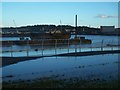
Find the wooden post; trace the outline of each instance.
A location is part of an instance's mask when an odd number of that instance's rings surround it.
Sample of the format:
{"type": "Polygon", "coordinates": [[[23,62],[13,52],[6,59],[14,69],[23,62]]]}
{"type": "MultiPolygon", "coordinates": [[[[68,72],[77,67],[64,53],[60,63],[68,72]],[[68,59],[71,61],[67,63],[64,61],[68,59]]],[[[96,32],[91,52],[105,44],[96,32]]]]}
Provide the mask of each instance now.
{"type": "Polygon", "coordinates": [[[44,54],[43,53],[44,49],[43,44],[44,46],[44,40],[42,40],[42,57],[44,54]]]}
{"type": "Polygon", "coordinates": [[[11,40],[11,57],[13,57],[13,52],[12,48],[13,44],[11,40]]]}
{"type": "Polygon", "coordinates": [[[101,46],[101,51],[103,51],[103,41],[102,39],[101,46]]]}
{"type": "MultiPolygon", "coordinates": [[[[113,46],[112,44],[111,47],[112,52],[113,50],[113,46]]],[[[113,45],[113,40],[112,39],[112,43],[113,45]]]]}
{"type": "Polygon", "coordinates": [[[80,39],[79,51],[80,53],[81,51],[81,41],[80,39]]]}
{"type": "Polygon", "coordinates": [[[91,52],[92,50],[92,43],[91,45],[91,52]]]}
{"type": "Polygon", "coordinates": [[[55,39],[55,56],[57,53],[57,49],[56,51],[57,47],[57,39],[55,39]]]}
{"type": "Polygon", "coordinates": [[[75,44],[75,54],[77,51],[77,44],[75,44]]]}
{"type": "Polygon", "coordinates": [[[29,55],[29,40],[27,40],[27,58],[29,55]]]}
{"type": "Polygon", "coordinates": [[[69,52],[69,38],[68,40],[68,54],[69,52]]]}

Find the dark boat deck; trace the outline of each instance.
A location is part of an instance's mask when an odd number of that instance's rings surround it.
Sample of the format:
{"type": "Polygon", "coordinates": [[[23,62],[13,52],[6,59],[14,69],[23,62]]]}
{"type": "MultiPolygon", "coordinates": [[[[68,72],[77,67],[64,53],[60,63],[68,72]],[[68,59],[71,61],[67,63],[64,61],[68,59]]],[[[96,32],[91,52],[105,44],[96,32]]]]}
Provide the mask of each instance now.
{"type": "Polygon", "coordinates": [[[68,43],[71,44],[79,44],[80,42],[83,43],[87,44],[91,44],[92,42],[86,39],[85,40],[75,39],[42,39],[38,40],[23,40],[9,41],[0,41],[2,44],[0,45],[5,46],[18,45],[56,45],[54,44],[60,45],[58,44],[62,45],[64,44],[68,45],[68,43]]]}

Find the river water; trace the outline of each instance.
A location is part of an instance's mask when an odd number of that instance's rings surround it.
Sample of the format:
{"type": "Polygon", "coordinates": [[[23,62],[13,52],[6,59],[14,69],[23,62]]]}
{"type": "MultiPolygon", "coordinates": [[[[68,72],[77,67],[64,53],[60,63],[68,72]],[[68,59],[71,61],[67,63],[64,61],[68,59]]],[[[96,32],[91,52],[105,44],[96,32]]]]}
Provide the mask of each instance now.
{"type": "Polygon", "coordinates": [[[18,64],[14,64],[7,66],[6,66],[2,68],[3,72],[3,81],[7,81],[12,80],[10,81],[17,80],[32,80],[45,77],[56,77],[56,75],[59,79],[70,78],[78,78],[87,79],[91,80],[97,78],[107,80],[117,80],[118,78],[118,63],[119,65],[118,58],[118,54],[107,54],[103,55],[88,56],[78,57],[51,57],[39,58],[35,60],[26,61],[17,63],[18,64]],[[8,77],[11,76],[13,77],[8,77]]]}
{"type": "MultiPolygon", "coordinates": [[[[40,58],[32,60],[25,61],[14,64],[9,65],[2,68],[0,68],[1,71],[2,69],[2,75],[0,78],[2,77],[3,81],[7,81],[12,80],[10,81],[19,80],[31,80],[38,79],[44,77],[56,77],[61,79],[68,78],[74,78],[91,79],[97,78],[107,80],[117,80],[118,78],[118,64],[119,66],[118,55],[120,54],[105,54],[103,55],[86,56],[68,57],[48,57],[40,58]],[[8,77],[11,76],[13,77],[8,77]]],[[[114,45],[119,45],[118,40],[119,37],[115,36],[102,36],[82,35],[80,36],[85,36],[86,39],[92,39],[93,41],[94,42],[90,45],[81,45],[81,47],[78,46],[77,51],[81,51],[81,52],[85,51],[96,50],[101,50],[100,45],[101,45],[101,41],[104,40],[104,44],[109,44],[107,43],[114,45]],[[91,49],[90,47],[92,46],[93,48],[91,49]]],[[[57,48],[55,51],[55,48],[49,48],[44,50],[42,54],[41,51],[35,51],[33,50],[40,47],[38,46],[29,46],[30,51],[29,54],[30,55],[32,56],[39,55],[39,56],[43,54],[46,55],[50,55],[55,54],[64,53],[68,52],[68,48],[67,47],[57,48]]],[[[21,56],[27,56],[28,53],[25,51],[18,52],[14,52],[12,53],[14,57],[21,56]]],[[[27,46],[12,46],[12,50],[27,50],[25,49],[29,47],[27,46]]],[[[104,50],[117,50],[120,48],[117,46],[113,46],[115,47],[104,47],[104,50]]],[[[0,54],[0,56],[11,56],[11,53],[9,52],[4,52],[0,54]]],[[[11,50],[11,47],[2,47],[0,48],[4,51],[8,51],[11,50]]],[[[74,52],[75,51],[74,46],[71,45],[69,49],[69,52],[74,52]]]]}
{"type": "MultiPolygon", "coordinates": [[[[75,52],[75,48],[76,46],[74,45],[70,45],[68,49],[68,46],[56,46],[58,47],[52,46],[53,47],[47,46],[48,47],[43,46],[44,50],[45,51],[43,51],[41,46],[39,45],[21,45],[23,46],[17,45],[12,45],[14,46],[10,46],[0,47],[0,48],[2,51],[0,54],[0,56],[12,56],[16,57],[21,56],[28,56],[26,55],[33,56],[49,55],[59,54],[64,53],[75,52]],[[36,50],[37,48],[37,52],[36,50]]],[[[96,51],[101,50],[101,46],[104,46],[103,47],[103,49],[106,50],[117,50],[120,48],[117,46],[115,46],[119,44],[118,41],[119,37],[117,36],[107,36],[91,35],[80,35],[82,38],[83,36],[87,39],[91,39],[92,40],[92,44],[81,44],[77,45],[77,52],[78,51],[84,52],[85,51],[96,51]],[[116,45],[112,47],[108,46],[107,45],[107,44],[114,45],[116,45]],[[103,41],[103,45],[102,45],[102,41],[103,41]]],[[[19,37],[2,37],[4,38],[0,40],[19,40],[19,37]]],[[[73,35],[70,37],[72,38],[75,36],[73,35]]]]}

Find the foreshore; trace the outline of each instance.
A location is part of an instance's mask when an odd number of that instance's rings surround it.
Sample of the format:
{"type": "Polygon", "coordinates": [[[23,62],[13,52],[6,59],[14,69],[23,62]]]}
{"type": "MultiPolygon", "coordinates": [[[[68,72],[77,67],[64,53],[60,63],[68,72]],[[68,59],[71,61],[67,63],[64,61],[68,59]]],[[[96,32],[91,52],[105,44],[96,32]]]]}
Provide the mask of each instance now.
{"type": "Polygon", "coordinates": [[[77,78],[63,79],[57,80],[59,79],[53,79],[53,77],[43,77],[45,78],[41,78],[33,81],[31,80],[23,81],[25,80],[10,82],[3,82],[3,89],[6,88],[42,88],[40,89],[44,88],[42,89],[47,88],[52,88],[50,89],[55,88],[62,88],[60,89],[65,88],[75,88],[73,89],[77,88],[75,89],[82,88],[116,88],[116,90],[119,86],[120,80],[111,80],[109,81],[102,79],[99,78],[95,79],[86,80],[77,78]]]}

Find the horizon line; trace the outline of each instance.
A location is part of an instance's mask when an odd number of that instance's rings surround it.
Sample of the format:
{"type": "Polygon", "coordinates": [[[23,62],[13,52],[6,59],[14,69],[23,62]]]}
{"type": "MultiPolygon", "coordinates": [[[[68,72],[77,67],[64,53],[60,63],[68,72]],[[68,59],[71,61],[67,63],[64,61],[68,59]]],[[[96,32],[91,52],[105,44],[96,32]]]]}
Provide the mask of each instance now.
{"type": "MultiPolygon", "coordinates": [[[[62,26],[70,26],[75,27],[75,25],[63,24],[62,25],[58,24],[57,25],[53,24],[32,24],[30,25],[26,25],[14,26],[3,26],[0,28],[17,28],[30,26],[36,26],[45,25],[49,25],[62,26]]],[[[115,27],[116,28],[120,28],[118,27],[117,27],[114,25],[102,25],[97,27],[89,25],[77,25],[77,27],[83,27],[96,28],[100,28],[102,26],[115,26],[115,27]]]]}

